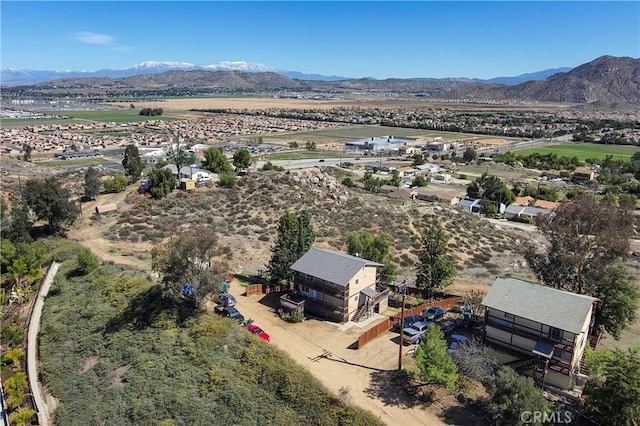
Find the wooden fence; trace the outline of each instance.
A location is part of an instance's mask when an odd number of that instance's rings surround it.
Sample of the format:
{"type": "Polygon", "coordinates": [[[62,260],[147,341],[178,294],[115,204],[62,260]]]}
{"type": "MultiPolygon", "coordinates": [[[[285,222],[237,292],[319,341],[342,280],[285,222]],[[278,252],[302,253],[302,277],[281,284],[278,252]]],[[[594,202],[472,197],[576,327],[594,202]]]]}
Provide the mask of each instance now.
{"type": "MultiPolygon", "coordinates": [[[[359,336],[357,343],[357,349],[362,348],[365,344],[381,334],[391,329],[396,322],[400,321],[401,314],[396,314],[396,315],[389,317],[388,320],[384,321],[369,329],[359,336]]],[[[441,300],[425,303],[416,307],[408,309],[405,309],[404,314],[405,316],[422,314],[423,310],[433,306],[444,307],[446,310],[450,310],[455,303],[462,301],[463,298],[459,296],[453,296],[441,300]]]]}
{"type": "Polygon", "coordinates": [[[269,286],[265,284],[261,284],[251,284],[246,287],[246,293],[243,295],[247,296],[264,295],[276,292],[289,291],[291,290],[291,287],[279,286],[269,286]]]}

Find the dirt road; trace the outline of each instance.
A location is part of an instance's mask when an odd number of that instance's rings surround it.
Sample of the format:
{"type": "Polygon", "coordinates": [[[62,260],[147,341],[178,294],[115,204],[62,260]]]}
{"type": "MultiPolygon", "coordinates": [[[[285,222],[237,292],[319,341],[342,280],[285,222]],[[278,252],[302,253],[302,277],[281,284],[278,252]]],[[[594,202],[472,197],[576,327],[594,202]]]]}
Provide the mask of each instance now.
{"type": "MultiPolygon", "coordinates": [[[[433,412],[413,404],[411,399],[403,392],[390,391],[388,381],[392,371],[397,368],[398,360],[397,333],[386,332],[359,350],[349,348],[363,331],[362,324],[349,327],[313,319],[294,324],[287,323],[279,318],[273,308],[265,304],[267,300],[272,301],[274,296],[242,296],[244,289],[239,282],[234,280],[229,291],[236,296],[238,309],[246,318],[250,318],[271,336],[271,343],[286,351],[294,359],[308,370],[333,392],[337,394],[341,387],[349,388],[352,403],[372,412],[388,425],[437,425],[446,424],[433,412]]],[[[374,322],[369,322],[364,325],[369,328],[374,322]]],[[[403,349],[406,358],[407,347],[403,349]]],[[[383,319],[381,315],[375,323],[383,319]]]]}

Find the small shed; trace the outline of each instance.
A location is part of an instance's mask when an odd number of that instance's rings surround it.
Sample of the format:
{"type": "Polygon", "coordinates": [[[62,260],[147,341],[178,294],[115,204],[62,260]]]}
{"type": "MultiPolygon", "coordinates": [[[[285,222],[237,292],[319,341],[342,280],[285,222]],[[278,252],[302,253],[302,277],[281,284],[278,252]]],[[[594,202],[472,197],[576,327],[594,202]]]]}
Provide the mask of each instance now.
{"type": "Polygon", "coordinates": [[[117,204],[113,203],[109,204],[107,204],[100,206],[95,206],[96,214],[104,214],[114,212],[118,211],[117,210],[117,204]]]}
{"type": "Polygon", "coordinates": [[[181,180],[180,178],[180,189],[190,191],[195,190],[196,186],[196,182],[194,180],[186,178],[182,178],[181,180]]]}

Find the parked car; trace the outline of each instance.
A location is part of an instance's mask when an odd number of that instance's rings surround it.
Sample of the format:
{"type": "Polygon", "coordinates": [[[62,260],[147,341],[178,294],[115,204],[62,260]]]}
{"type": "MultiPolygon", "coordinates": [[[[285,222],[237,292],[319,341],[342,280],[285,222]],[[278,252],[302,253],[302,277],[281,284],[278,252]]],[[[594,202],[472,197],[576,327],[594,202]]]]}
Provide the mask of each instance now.
{"type": "Polygon", "coordinates": [[[227,307],[219,305],[215,307],[215,311],[219,314],[224,317],[228,317],[233,319],[239,323],[243,323],[245,319],[243,315],[234,307],[227,307]]]}
{"type": "Polygon", "coordinates": [[[215,300],[214,300],[216,304],[221,305],[225,307],[234,307],[236,304],[236,300],[234,296],[228,293],[221,293],[216,296],[215,300]]]}
{"type": "Polygon", "coordinates": [[[261,339],[266,341],[270,341],[270,336],[259,327],[257,325],[253,324],[247,324],[246,329],[261,339]]]}
{"type": "Polygon", "coordinates": [[[444,308],[440,307],[429,307],[423,311],[423,318],[428,321],[434,321],[438,319],[443,318],[446,311],[444,308]]]}
{"type": "Polygon", "coordinates": [[[423,321],[423,317],[419,315],[410,315],[404,317],[404,324],[402,327],[399,320],[394,325],[394,330],[399,331],[402,329],[409,327],[413,324],[417,322],[423,321]]]}
{"type": "Polygon", "coordinates": [[[403,341],[408,344],[415,344],[419,343],[421,339],[427,331],[429,327],[435,325],[431,322],[427,321],[420,321],[409,326],[411,327],[404,328],[402,332],[403,336],[403,341]]]}
{"type": "Polygon", "coordinates": [[[441,320],[437,322],[439,323],[438,324],[444,333],[449,333],[455,330],[456,324],[454,321],[446,320],[441,320]]]}

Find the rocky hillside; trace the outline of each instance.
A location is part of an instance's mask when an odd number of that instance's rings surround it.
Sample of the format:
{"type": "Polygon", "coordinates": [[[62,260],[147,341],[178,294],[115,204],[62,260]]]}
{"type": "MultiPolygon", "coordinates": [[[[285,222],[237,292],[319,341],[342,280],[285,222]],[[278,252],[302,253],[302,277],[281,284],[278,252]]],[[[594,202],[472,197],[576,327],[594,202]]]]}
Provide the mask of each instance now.
{"type": "Polygon", "coordinates": [[[601,105],[640,106],[640,59],[625,57],[602,56],[591,62],[582,65],[566,73],[559,73],[540,81],[530,81],[514,86],[502,87],[476,87],[472,93],[474,98],[504,99],[601,105]]]}

